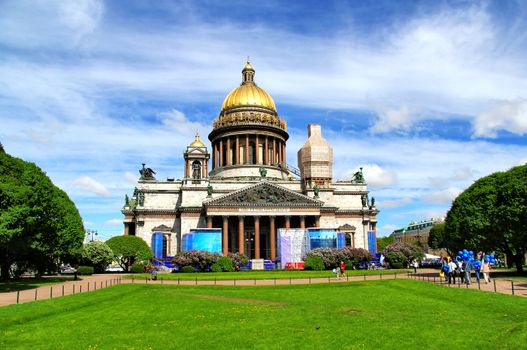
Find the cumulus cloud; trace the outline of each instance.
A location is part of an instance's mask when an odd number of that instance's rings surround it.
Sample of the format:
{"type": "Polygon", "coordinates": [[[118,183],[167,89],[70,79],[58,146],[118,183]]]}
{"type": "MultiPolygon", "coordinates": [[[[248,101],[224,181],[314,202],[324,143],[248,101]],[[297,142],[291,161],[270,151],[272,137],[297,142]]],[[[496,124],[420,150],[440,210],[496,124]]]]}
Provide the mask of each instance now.
{"type": "Polygon", "coordinates": [[[447,176],[433,176],[429,177],[430,184],[436,188],[443,188],[451,183],[455,181],[464,181],[476,178],[473,170],[467,167],[453,169],[453,172],[447,176]]]}
{"type": "Polygon", "coordinates": [[[527,131],[527,99],[518,99],[516,100],[504,100],[496,101],[490,109],[478,115],[473,122],[473,135],[479,137],[496,138],[498,130],[504,130],[517,135],[524,135],[527,131]]]}
{"type": "Polygon", "coordinates": [[[73,183],[74,185],[87,191],[96,194],[96,195],[106,197],[111,195],[110,191],[102,184],[94,179],[88,176],[83,176],[74,180],[73,183]]]}
{"type": "MultiPolygon", "coordinates": [[[[384,187],[395,184],[397,181],[397,175],[393,171],[385,169],[380,166],[376,164],[366,164],[362,166],[363,170],[363,174],[366,182],[371,189],[375,189],[384,187]]],[[[359,171],[359,166],[351,171],[348,172],[346,177],[351,178],[355,172],[359,171]]]]}
{"type": "Polygon", "coordinates": [[[443,190],[424,194],[421,198],[424,202],[434,204],[449,204],[463,191],[458,188],[448,188],[443,190]]]}
{"type": "Polygon", "coordinates": [[[160,113],[161,122],[166,126],[180,133],[199,132],[203,136],[210,131],[210,126],[198,122],[194,122],[190,121],[184,113],[175,109],[168,112],[160,113]]]}
{"type": "Polygon", "coordinates": [[[412,126],[416,115],[416,111],[412,109],[405,105],[398,108],[376,107],[377,118],[370,130],[375,133],[383,133],[388,132],[393,130],[397,130],[408,131],[412,126]]]}

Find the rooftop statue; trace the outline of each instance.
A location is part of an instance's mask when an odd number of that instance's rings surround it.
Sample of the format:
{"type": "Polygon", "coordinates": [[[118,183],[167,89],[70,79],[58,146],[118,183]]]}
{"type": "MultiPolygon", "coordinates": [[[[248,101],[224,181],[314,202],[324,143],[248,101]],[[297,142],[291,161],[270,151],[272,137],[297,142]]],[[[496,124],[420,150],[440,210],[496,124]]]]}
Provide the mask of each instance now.
{"type": "Polygon", "coordinates": [[[362,206],[365,207],[367,207],[368,203],[368,196],[367,194],[363,194],[361,197],[362,202],[362,206]]]}
{"type": "Polygon", "coordinates": [[[212,196],[213,188],[211,184],[209,183],[207,187],[207,193],[208,197],[211,197],[212,196]]]}
{"type": "Polygon", "coordinates": [[[315,198],[318,198],[319,196],[319,188],[317,184],[316,183],[313,187],[313,191],[314,191],[315,198]]]}
{"type": "Polygon", "coordinates": [[[140,175],[140,180],[156,180],[154,176],[154,174],[157,174],[151,168],[147,168],[145,167],[145,163],[142,163],[142,169],[139,170],[140,175]]]}
{"type": "Polygon", "coordinates": [[[267,174],[267,170],[263,167],[261,167],[259,168],[260,176],[263,178],[265,178],[267,174]]]}
{"type": "Polygon", "coordinates": [[[360,170],[355,173],[354,174],[352,180],[353,183],[357,183],[361,184],[365,182],[365,181],[362,170],[364,168],[360,167],[360,170]]]}

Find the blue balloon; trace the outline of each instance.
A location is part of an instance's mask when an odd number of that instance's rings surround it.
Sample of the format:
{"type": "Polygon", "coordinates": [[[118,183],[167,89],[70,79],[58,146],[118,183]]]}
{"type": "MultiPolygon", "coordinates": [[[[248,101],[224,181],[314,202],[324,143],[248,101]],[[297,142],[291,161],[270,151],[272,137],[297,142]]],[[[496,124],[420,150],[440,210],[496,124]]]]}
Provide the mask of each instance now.
{"type": "Polygon", "coordinates": [[[473,251],[469,251],[469,254],[472,255],[474,254],[473,251]]]}
{"type": "Polygon", "coordinates": [[[470,262],[474,262],[474,258],[472,257],[470,257],[469,260],[470,262]]]}

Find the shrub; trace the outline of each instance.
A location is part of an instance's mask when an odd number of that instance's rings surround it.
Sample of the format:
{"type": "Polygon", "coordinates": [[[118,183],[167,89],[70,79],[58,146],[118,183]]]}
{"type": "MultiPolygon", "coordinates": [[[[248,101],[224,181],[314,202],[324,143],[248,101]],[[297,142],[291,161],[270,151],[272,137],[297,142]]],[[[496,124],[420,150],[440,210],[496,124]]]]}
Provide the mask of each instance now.
{"type": "Polygon", "coordinates": [[[372,260],[373,256],[370,252],[366,250],[361,248],[356,248],[346,247],[341,249],[331,248],[321,248],[315,249],[306,253],[303,260],[305,261],[309,258],[315,256],[320,257],[324,265],[325,269],[331,269],[333,268],[342,261],[346,262],[347,267],[351,268],[353,267],[357,268],[360,262],[372,260]]]}
{"type": "Polygon", "coordinates": [[[220,271],[225,272],[229,272],[234,271],[233,261],[230,257],[224,256],[220,256],[217,261],[213,266],[216,265],[220,268],[220,271]]]}
{"type": "Polygon", "coordinates": [[[324,270],[325,267],[321,257],[317,256],[310,256],[305,260],[304,265],[304,269],[307,270],[318,270],[316,271],[324,270]]]}
{"type": "Polygon", "coordinates": [[[397,262],[395,263],[390,264],[390,267],[394,269],[402,269],[403,267],[403,263],[397,262]]]}
{"type": "Polygon", "coordinates": [[[113,252],[110,248],[105,242],[101,241],[95,241],[84,244],[82,251],[82,259],[84,263],[94,267],[96,272],[104,272],[107,266],[113,262],[114,256],[113,252]]]}
{"type": "Polygon", "coordinates": [[[177,253],[172,260],[174,264],[180,267],[189,266],[194,266],[199,267],[200,271],[205,271],[207,267],[208,267],[217,262],[217,261],[220,256],[218,253],[211,253],[207,251],[197,250],[190,250],[177,253]]]}
{"type": "Polygon", "coordinates": [[[80,275],[92,275],[94,272],[94,267],[90,266],[79,266],[78,270],[77,268],[77,273],[80,275]]]}
{"type": "Polygon", "coordinates": [[[382,253],[385,257],[385,260],[391,265],[389,266],[394,266],[394,263],[401,263],[401,265],[404,265],[411,261],[415,259],[424,257],[423,249],[415,245],[411,245],[406,243],[395,243],[390,245],[389,245],[383,249],[382,253]]]}
{"type": "Polygon", "coordinates": [[[249,263],[250,260],[249,257],[244,254],[242,254],[238,252],[234,253],[230,253],[229,252],[228,257],[232,259],[233,266],[237,266],[240,267],[245,265],[249,263]]]}
{"type": "Polygon", "coordinates": [[[145,271],[145,266],[146,264],[141,262],[137,262],[133,264],[132,263],[130,270],[130,272],[135,273],[144,273],[145,271]]]}
{"type": "Polygon", "coordinates": [[[196,270],[193,266],[187,265],[188,266],[184,266],[181,270],[182,273],[192,273],[196,272],[196,270]]]}

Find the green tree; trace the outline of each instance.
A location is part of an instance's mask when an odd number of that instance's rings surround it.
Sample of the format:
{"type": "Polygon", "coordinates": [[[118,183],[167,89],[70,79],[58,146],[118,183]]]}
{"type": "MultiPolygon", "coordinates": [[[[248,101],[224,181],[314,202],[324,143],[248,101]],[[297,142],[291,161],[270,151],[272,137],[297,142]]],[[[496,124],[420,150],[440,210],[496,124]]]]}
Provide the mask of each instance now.
{"type": "Polygon", "coordinates": [[[456,251],[464,249],[493,251],[497,250],[506,255],[510,267],[513,261],[519,274],[523,272],[524,255],[527,250],[527,165],[512,168],[506,172],[498,172],[482,178],[477,181],[457,197],[447,215],[445,227],[445,241],[447,248],[451,251],[456,251]]]}
{"type": "Polygon", "coordinates": [[[107,266],[113,261],[114,257],[113,251],[105,242],[101,241],[94,241],[84,244],[82,252],[82,258],[85,264],[93,266],[96,272],[104,272],[107,266]]]}
{"type": "Polygon", "coordinates": [[[0,146],[0,266],[2,279],[8,280],[12,273],[16,274],[29,267],[37,269],[41,274],[47,270],[56,270],[58,262],[72,260],[81,246],[84,238],[84,231],[83,224],[77,209],[66,193],[56,187],[41,169],[32,163],[7,155],[0,146]]]}
{"type": "Polygon", "coordinates": [[[105,243],[111,248],[115,257],[124,271],[129,271],[129,267],[136,261],[146,261],[152,259],[153,255],[151,250],[145,241],[139,237],[135,236],[126,235],[124,236],[117,236],[110,239],[105,243]]]}
{"type": "Polygon", "coordinates": [[[377,251],[380,252],[387,246],[394,243],[394,239],[393,234],[385,237],[381,237],[377,238],[377,251]]]}

